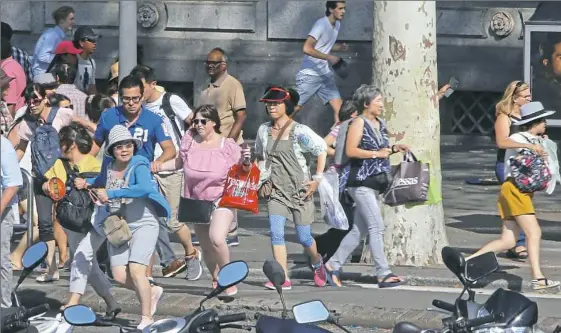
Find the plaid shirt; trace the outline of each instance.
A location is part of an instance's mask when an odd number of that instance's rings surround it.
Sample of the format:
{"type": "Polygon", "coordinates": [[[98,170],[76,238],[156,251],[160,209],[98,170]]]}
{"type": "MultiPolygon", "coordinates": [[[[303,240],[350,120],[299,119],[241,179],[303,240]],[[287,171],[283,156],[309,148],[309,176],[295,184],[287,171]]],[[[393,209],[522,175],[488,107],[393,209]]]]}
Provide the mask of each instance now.
{"type": "Polygon", "coordinates": [[[23,50],[12,46],[12,56],[23,68],[26,74],[28,81],[28,82],[32,82],[33,77],[32,73],[31,64],[29,59],[29,55],[23,50]]]}
{"type": "Polygon", "coordinates": [[[7,106],[5,102],[1,101],[0,102],[0,129],[2,132],[2,134],[6,134],[13,121],[13,118],[9,111],[7,106]]]}
{"type": "Polygon", "coordinates": [[[68,97],[71,101],[73,108],[75,114],[80,117],[84,119],[88,119],[85,112],[85,108],[86,102],[88,95],[79,90],[75,85],[71,84],[60,84],[58,88],[56,89],[56,93],[68,97]]]}

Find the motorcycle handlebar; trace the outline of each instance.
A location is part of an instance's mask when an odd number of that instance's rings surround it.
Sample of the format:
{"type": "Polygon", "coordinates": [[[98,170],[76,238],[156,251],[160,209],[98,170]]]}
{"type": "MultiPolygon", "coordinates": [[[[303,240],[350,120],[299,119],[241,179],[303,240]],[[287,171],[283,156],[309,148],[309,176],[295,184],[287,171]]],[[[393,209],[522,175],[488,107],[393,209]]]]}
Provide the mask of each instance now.
{"type": "Polygon", "coordinates": [[[436,299],[435,298],[432,302],[432,305],[443,310],[448,311],[453,313],[456,312],[456,308],[453,304],[443,301],[436,299]]]}
{"type": "Polygon", "coordinates": [[[472,319],[466,321],[466,326],[470,328],[476,327],[490,323],[501,320],[504,316],[504,314],[502,313],[496,313],[494,314],[488,315],[483,317],[472,319]]]}
{"type": "Polygon", "coordinates": [[[238,313],[234,314],[218,316],[216,320],[217,323],[220,324],[235,322],[246,321],[247,317],[245,313],[238,313]]]}
{"type": "Polygon", "coordinates": [[[47,312],[50,308],[48,304],[44,304],[28,309],[25,316],[27,319],[31,317],[33,317],[43,313],[47,312]]]}

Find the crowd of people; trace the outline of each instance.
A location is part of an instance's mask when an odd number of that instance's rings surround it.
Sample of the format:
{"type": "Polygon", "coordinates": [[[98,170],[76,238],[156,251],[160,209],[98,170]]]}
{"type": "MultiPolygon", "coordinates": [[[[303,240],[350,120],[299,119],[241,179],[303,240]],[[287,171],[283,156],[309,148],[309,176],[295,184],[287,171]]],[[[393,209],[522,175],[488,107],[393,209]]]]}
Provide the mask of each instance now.
{"type": "MultiPolygon", "coordinates": [[[[363,237],[368,236],[379,287],[396,287],[405,280],[394,274],[388,264],[383,246],[384,224],[377,198],[388,184],[381,182],[379,176],[390,172],[389,156],[409,151],[408,145],[390,143],[387,127],[382,118],[384,107],[381,92],[375,86],[362,84],[349,99],[342,99],[337,88],[332,68],[342,60],[330,52],[347,50],[349,45],[337,43],[337,36],[346,8],[345,1],[326,1],[326,15],[314,24],[303,47],[304,59],[295,79],[296,89],[275,85],[268,86],[260,100],[270,120],[259,127],[253,149],[244,144],[242,128],[248,113],[242,84],[228,72],[228,56],[222,48],[214,48],[208,54],[204,64],[210,80],[194,110],[179,96],[165,91],[158,83],[156,69],[140,63],[118,83],[118,58],[111,67],[108,91],[100,92],[96,84],[96,63],[93,57],[99,36],[89,27],[78,27],[71,41],[64,38],[74,23],[74,10],[66,5],[54,11],[55,26],[42,33],[31,58],[22,50],[11,46],[11,28],[2,21],[1,103],[2,191],[1,211],[2,221],[2,307],[10,306],[12,270],[20,270],[23,251],[28,246],[25,235],[10,255],[11,228],[24,215],[35,225],[33,239],[47,242],[48,250],[44,271],[36,280],[43,283],[57,283],[60,269],[70,269],[69,295],[63,308],[79,303],[88,283],[107,304],[106,319],[115,319],[121,310],[111,291],[109,276],[118,284],[137,293],[142,313],[139,329],[151,324],[164,290],[153,279],[152,268],[158,256],[163,277],[173,277],[185,271],[185,279],[192,281],[202,278],[204,262],[211,278],[211,287],[216,287],[218,270],[231,260],[229,247],[238,245],[238,211],[220,206],[228,171],[237,164],[248,170],[254,162],[261,171],[259,187],[267,208],[272,252],[287,274],[283,289],[291,289],[285,242],[286,220],[294,222],[298,240],[309,258],[316,286],[342,286],[339,272],[363,237]],[[313,196],[327,168],[340,174],[341,198],[350,222],[350,228],[334,234],[321,244],[312,234],[315,211],[313,196]],[[68,187],[87,192],[95,208],[82,232],[72,230],[57,217],[53,179],[58,179],[68,187]],[[309,127],[292,119],[314,94],[333,108],[335,126],[323,139],[309,127]],[[26,199],[20,167],[33,174],[34,212],[26,212],[26,199]],[[204,221],[194,220],[193,207],[210,207],[210,215],[204,221]],[[178,256],[172,249],[168,233],[176,235],[185,251],[178,256]],[[101,270],[99,259],[106,248],[110,265],[107,274],[101,270]]],[[[508,86],[504,100],[497,105],[497,143],[500,149],[497,161],[497,175],[502,183],[510,183],[503,162],[513,149],[529,148],[543,153],[538,141],[528,144],[509,139],[522,105],[531,100],[528,86],[521,81],[508,86]]],[[[557,282],[545,279],[539,268],[539,227],[529,206],[524,210],[502,209],[510,239],[484,250],[502,251],[514,246],[514,233],[521,229],[530,238],[528,252],[521,242],[509,252],[519,258],[529,253],[537,286],[550,286],[557,282]]],[[[545,128],[526,125],[527,131],[536,137],[542,134],[545,128]]],[[[513,195],[514,189],[503,184],[501,196],[513,195]]],[[[224,291],[231,296],[238,292],[235,286],[224,291]]],[[[444,86],[438,92],[439,99],[450,86],[444,86]]],[[[264,287],[275,289],[270,281],[264,287]]]]}

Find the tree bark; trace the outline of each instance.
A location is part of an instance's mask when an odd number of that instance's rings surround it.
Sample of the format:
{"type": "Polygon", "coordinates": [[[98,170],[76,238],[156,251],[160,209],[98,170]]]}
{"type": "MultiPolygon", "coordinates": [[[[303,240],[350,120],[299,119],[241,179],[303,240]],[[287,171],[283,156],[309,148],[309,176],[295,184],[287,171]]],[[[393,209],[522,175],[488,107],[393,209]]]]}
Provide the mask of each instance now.
{"type": "MultiPolygon", "coordinates": [[[[408,144],[418,159],[430,163],[431,177],[435,177],[438,193],[441,189],[440,142],[440,129],[438,101],[436,35],[436,6],[434,1],[375,1],[373,29],[373,84],[381,89],[385,107],[382,116],[386,121],[392,143],[408,144]]],[[[392,207],[381,205],[386,227],[384,238],[387,257],[390,264],[420,266],[441,263],[440,251],[442,247],[448,245],[441,202],[433,205],[419,205],[409,208],[404,206],[392,207]]],[[[371,253],[366,245],[363,249],[362,260],[369,261],[371,253]]],[[[392,157],[392,165],[401,159],[401,154],[397,154],[392,157]]]]}

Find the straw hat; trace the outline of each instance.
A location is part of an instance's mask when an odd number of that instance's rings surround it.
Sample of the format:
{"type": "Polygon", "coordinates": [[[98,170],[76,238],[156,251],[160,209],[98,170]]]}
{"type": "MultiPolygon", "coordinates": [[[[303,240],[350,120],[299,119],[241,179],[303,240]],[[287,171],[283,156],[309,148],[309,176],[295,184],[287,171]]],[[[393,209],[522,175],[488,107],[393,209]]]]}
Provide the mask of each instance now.
{"type": "Polygon", "coordinates": [[[526,104],[521,107],[520,111],[521,115],[520,120],[514,121],[512,122],[516,125],[520,125],[525,124],[537,119],[547,117],[557,112],[556,111],[550,110],[545,109],[541,102],[535,101],[537,102],[531,102],[526,104]]]}

